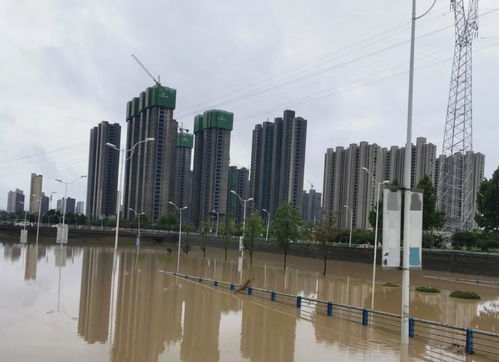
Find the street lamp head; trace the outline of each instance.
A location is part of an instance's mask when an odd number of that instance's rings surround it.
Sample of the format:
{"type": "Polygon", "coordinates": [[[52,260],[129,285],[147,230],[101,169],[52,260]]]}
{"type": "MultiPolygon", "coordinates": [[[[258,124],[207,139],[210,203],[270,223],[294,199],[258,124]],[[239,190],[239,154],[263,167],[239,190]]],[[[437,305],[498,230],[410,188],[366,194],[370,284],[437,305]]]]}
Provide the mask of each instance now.
{"type": "Polygon", "coordinates": [[[253,198],[251,198],[247,199],[248,203],[250,201],[253,201],[253,198]]]}
{"type": "Polygon", "coordinates": [[[81,176],[79,177],[81,178],[87,178],[87,175],[83,175],[81,176]]]}
{"type": "Polygon", "coordinates": [[[263,212],[269,212],[265,209],[262,209],[263,212]]]}
{"type": "Polygon", "coordinates": [[[384,184],[389,184],[389,181],[387,180],[385,180],[381,183],[384,184]]]}
{"type": "Polygon", "coordinates": [[[155,141],[155,138],[151,137],[145,139],[146,142],[150,142],[155,141]]]}
{"type": "Polygon", "coordinates": [[[55,179],[56,183],[57,182],[63,183],[63,181],[59,179],[55,179]]]}
{"type": "Polygon", "coordinates": [[[184,210],[188,208],[188,206],[185,206],[180,209],[183,210],[184,210]]]}
{"type": "Polygon", "coordinates": [[[362,170],[367,171],[365,172],[370,173],[370,170],[365,167],[362,167],[362,170]]]}
{"type": "Polygon", "coordinates": [[[135,213],[135,210],[133,208],[129,208],[129,210],[135,213]]]}
{"type": "Polygon", "coordinates": [[[176,204],[171,201],[169,201],[169,204],[174,205],[172,206],[177,207],[176,204]]]}
{"type": "Polygon", "coordinates": [[[230,190],[232,194],[238,195],[234,190],[230,190]]]}
{"type": "Polygon", "coordinates": [[[106,142],[106,146],[112,148],[116,150],[118,150],[118,148],[113,144],[108,142],[107,144],[106,142]]]}
{"type": "Polygon", "coordinates": [[[350,207],[347,205],[343,205],[345,206],[343,207],[348,209],[350,207]]]}

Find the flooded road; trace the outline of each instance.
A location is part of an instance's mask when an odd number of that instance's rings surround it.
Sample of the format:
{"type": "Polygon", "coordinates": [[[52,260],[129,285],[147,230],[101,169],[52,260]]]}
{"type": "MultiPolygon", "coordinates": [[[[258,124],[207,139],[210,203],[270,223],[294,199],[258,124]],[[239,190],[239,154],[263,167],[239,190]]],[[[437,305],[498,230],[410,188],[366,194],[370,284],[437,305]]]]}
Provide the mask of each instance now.
{"type": "MultiPolygon", "coordinates": [[[[112,248],[100,247],[23,246],[14,244],[0,244],[0,361],[142,361],[339,361],[372,360],[401,361],[399,335],[304,309],[298,310],[291,304],[273,303],[264,299],[231,292],[225,288],[217,288],[168,275],[162,270],[174,270],[176,263],[176,251],[169,252],[162,248],[122,248],[115,255],[112,248]]],[[[208,248],[206,260],[197,246],[188,256],[182,255],[180,272],[235,283],[255,278],[253,286],[363,307],[370,307],[371,299],[370,265],[330,261],[326,278],[321,275],[322,261],[288,256],[288,269],[283,272],[281,255],[255,253],[253,266],[238,258],[238,253],[230,251],[227,263],[223,261],[223,250],[208,248]]],[[[499,287],[497,278],[481,278],[494,283],[476,285],[466,281],[450,281],[457,278],[480,279],[462,275],[424,271],[412,272],[411,286],[430,285],[440,289],[441,293],[434,295],[411,291],[411,316],[496,332],[499,328],[499,287]],[[464,301],[448,297],[456,289],[476,291],[483,298],[478,301],[464,301]]],[[[382,286],[385,281],[400,284],[400,272],[379,271],[375,297],[375,309],[396,313],[400,312],[400,288],[382,286]]],[[[415,338],[410,344],[408,360],[485,360],[478,356],[467,357],[430,347],[415,338]]]]}

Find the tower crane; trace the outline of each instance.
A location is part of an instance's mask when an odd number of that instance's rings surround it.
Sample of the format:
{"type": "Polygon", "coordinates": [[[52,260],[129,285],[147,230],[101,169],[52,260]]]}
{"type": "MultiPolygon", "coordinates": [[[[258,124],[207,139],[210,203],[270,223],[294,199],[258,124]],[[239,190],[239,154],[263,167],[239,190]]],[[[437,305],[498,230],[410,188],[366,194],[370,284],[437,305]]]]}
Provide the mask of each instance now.
{"type": "Polygon", "coordinates": [[[306,181],[310,184],[310,189],[313,190],[314,188],[314,187],[313,183],[309,180],[306,181]]]}
{"type": "Polygon", "coordinates": [[[158,74],[157,80],[151,73],[143,64],[134,54],[131,55],[135,60],[149,76],[154,81],[157,86],[161,86],[160,80],[160,76],[158,74]]]}

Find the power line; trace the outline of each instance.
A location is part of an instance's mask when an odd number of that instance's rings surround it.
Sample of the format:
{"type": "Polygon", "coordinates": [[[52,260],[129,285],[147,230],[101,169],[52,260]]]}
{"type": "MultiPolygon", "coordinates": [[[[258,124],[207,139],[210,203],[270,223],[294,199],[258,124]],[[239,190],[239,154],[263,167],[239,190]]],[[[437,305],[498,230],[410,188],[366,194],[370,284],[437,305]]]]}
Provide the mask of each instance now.
{"type": "Polygon", "coordinates": [[[62,147],[54,150],[45,152],[28,155],[24,156],[20,156],[16,158],[5,160],[0,160],[0,163],[5,163],[17,161],[32,158],[43,156],[49,154],[55,153],[66,150],[79,147],[86,145],[89,145],[86,143],[79,143],[81,144],[77,144],[69,146],[62,147]]]}

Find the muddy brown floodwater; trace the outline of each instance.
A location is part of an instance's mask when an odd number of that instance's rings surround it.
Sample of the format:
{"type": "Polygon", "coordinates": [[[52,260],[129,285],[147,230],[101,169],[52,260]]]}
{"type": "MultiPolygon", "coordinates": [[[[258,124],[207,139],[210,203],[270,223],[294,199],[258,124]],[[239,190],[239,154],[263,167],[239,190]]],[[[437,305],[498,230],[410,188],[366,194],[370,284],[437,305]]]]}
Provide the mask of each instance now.
{"type": "MultiPolygon", "coordinates": [[[[176,251],[168,252],[163,248],[122,248],[115,255],[110,247],[78,247],[40,246],[0,243],[0,319],[0,361],[105,361],[128,362],[185,361],[364,361],[375,360],[390,361],[409,360],[450,360],[473,361],[485,360],[480,355],[469,356],[433,347],[413,338],[407,352],[401,350],[399,334],[333,317],[304,308],[298,310],[293,304],[273,303],[266,299],[231,293],[227,288],[217,288],[165,274],[164,270],[174,270],[176,263],[176,251]]],[[[289,256],[286,273],[282,267],[281,255],[255,253],[252,266],[235,251],[229,252],[228,261],[224,262],[223,250],[210,248],[204,260],[198,246],[188,255],[181,255],[180,272],[235,283],[255,278],[253,286],[367,308],[371,303],[371,265],[334,261],[329,261],[327,277],[322,276],[322,261],[289,256]]],[[[421,270],[411,274],[411,316],[495,332],[499,332],[499,279],[436,272],[421,270]],[[476,291],[483,298],[478,301],[467,301],[450,298],[449,293],[455,289],[476,291]],[[442,292],[435,295],[415,291],[415,286],[434,286],[442,292]],[[478,286],[470,280],[483,280],[478,286]]],[[[395,313],[400,313],[400,288],[383,286],[384,281],[400,284],[401,275],[398,271],[379,271],[375,294],[375,309],[395,313]]]]}

